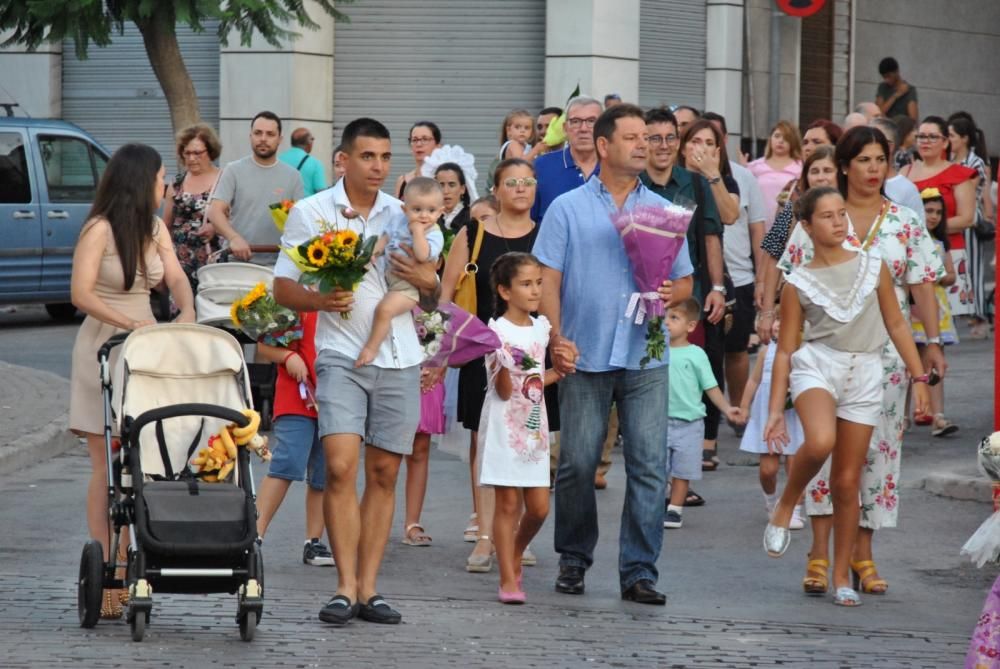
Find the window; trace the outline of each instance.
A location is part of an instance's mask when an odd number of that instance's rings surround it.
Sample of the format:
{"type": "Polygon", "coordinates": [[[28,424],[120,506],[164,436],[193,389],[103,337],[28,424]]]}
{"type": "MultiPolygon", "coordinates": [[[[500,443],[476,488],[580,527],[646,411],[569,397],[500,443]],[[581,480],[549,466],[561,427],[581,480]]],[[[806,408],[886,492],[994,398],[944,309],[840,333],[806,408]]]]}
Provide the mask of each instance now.
{"type": "Polygon", "coordinates": [[[93,200],[96,190],[97,176],[89,144],[80,139],[70,137],[40,136],[39,141],[50,201],[69,203],[75,202],[88,203],[93,200]]]}
{"type": "Polygon", "coordinates": [[[20,133],[0,132],[0,204],[23,204],[31,202],[31,189],[25,148],[20,133]]]}

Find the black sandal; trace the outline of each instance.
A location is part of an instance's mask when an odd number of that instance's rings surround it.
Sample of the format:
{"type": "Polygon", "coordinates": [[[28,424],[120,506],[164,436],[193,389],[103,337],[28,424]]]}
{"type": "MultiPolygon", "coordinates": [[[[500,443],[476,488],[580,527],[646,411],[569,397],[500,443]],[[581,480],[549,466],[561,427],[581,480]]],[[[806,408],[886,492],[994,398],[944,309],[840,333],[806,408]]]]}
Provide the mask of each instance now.
{"type": "Polygon", "coordinates": [[[350,599],[343,595],[336,595],[319,611],[319,619],[324,622],[339,626],[345,625],[358,615],[359,609],[359,603],[351,603],[350,599]]]}
{"type": "Polygon", "coordinates": [[[715,450],[703,449],[702,460],[702,471],[716,471],[719,465],[719,459],[717,458],[715,450]]]}
{"type": "Polygon", "coordinates": [[[380,595],[376,594],[370,598],[366,604],[361,605],[358,613],[358,617],[369,622],[381,624],[397,624],[401,622],[402,617],[400,613],[392,608],[380,595]]]}
{"type": "Polygon", "coordinates": [[[690,488],[683,504],[684,507],[697,507],[704,506],[706,502],[704,498],[690,488]]]}

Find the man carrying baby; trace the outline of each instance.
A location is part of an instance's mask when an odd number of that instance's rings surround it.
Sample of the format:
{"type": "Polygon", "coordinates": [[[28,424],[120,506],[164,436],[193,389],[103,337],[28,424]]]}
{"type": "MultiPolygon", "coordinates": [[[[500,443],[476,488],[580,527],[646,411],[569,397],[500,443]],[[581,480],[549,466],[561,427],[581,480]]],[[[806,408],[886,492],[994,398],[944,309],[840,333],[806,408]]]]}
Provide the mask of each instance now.
{"type": "MultiPolygon", "coordinates": [[[[369,270],[354,292],[341,289],[322,294],[297,283],[301,271],[284,254],[276,263],[274,287],[276,301],[298,311],[318,311],[316,376],[319,428],[328,467],[324,504],[338,572],[338,584],[335,594],[319,612],[320,620],[342,626],[356,617],[375,623],[397,624],[402,618],[377,592],[376,582],[392,522],[396,480],[402,455],[410,453],[420,414],[419,365],[423,356],[409,312],[391,318],[388,333],[377,349],[371,364],[356,368],[354,364],[371,334],[376,307],[388,293],[384,272],[369,270]],[[355,484],[364,443],[365,490],[359,504],[355,484]]],[[[393,220],[402,215],[399,201],[380,190],[392,164],[389,131],[375,119],[361,118],[347,124],[342,135],[345,176],[332,188],[298,202],[291,211],[282,239],[282,247],[296,246],[318,234],[320,220],[337,229],[351,229],[362,237],[381,236],[393,220]]],[[[406,255],[390,254],[387,259],[396,275],[416,287],[423,298],[433,299],[438,287],[434,264],[416,262],[409,247],[401,247],[406,255]]]]}

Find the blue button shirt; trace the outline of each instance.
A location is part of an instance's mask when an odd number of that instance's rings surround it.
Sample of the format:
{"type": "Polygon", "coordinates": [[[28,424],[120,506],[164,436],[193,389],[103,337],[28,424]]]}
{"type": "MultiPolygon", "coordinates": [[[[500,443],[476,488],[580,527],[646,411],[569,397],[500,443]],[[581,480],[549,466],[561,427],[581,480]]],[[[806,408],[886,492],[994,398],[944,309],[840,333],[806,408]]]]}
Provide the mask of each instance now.
{"type": "MultiPolygon", "coordinates": [[[[588,372],[600,372],[618,369],[640,370],[640,361],[645,355],[647,323],[637,325],[625,313],[630,296],[637,291],[628,257],[610,217],[618,211],[610,194],[599,178],[591,178],[586,184],[559,197],[549,206],[532,251],[543,264],[562,273],[561,300],[561,334],[574,342],[580,351],[576,369],[588,372]]],[[[631,210],[638,206],[664,206],[669,202],[637,181],[636,188],[627,196],[623,210],[631,210]]],[[[672,281],[693,274],[686,239],[669,273],[672,281]]],[[[662,360],[652,360],[645,368],[650,369],[669,363],[668,346],[662,360]]]]}
{"type": "MultiPolygon", "coordinates": [[[[568,144],[562,150],[542,155],[535,159],[534,166],[538,183],[535,200],[531,212],[531,219],[537,223],[541,223],[549,207],[557,197],[584,184],[588,180],[573,160],[568,144]]],[[[599,174],[600,168],[599,163],[592,174],[599,174]]]]}

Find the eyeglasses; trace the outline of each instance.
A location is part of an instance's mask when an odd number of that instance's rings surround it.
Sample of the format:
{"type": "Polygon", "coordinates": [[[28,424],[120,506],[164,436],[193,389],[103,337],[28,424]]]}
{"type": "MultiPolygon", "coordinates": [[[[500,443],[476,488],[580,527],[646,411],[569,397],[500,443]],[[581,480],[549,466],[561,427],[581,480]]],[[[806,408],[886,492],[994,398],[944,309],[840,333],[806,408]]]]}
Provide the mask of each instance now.
{"type": "Polygon", "coordinates": [[[433,143],[434,139],[431,137],[414,137],[410,138],[409,142],[411,145],[426,144],[433,143]]]}
{"type": "Polygon", "coordinates": [[[522,186],[529,187],[533,187],[537,185],[537,179],[530,177],[525,178],[509,178],[502,181],[503,185],[509,188],[516,188],[522,186]]]}
{"type": "Polygon", "coordinates": [[[918,134],[914,136],[917,142],[936,142],[940,140],[944,139],[944,136],[939,134],[918,134]]]}
{"type": "Polygon", "coordinates": [[[674,134],[670,134],[666,135],[649,135],[648,140],[649,144],[653,146],[659,146],[664,143],[669,144],[677,143],[679,141],[679,137],[674,134]]]}
{"type": "Polygon", "coordinates": [[[592,117],[588,118],[571,118],[567,119],[566,124],[569,127],[575,129],[582,127],[593,128],[597,121],[597,117],[592,117]]]}
{"type": "Polygon", "coordinates": [[[183,157],[188,158],[196,158],[201,156],[207,153],[207,150],[199,150],[197,151],[193,150],[191,151],[185,151],[182,153],[183,157]]]}

